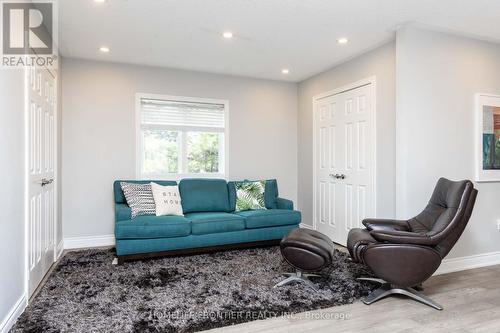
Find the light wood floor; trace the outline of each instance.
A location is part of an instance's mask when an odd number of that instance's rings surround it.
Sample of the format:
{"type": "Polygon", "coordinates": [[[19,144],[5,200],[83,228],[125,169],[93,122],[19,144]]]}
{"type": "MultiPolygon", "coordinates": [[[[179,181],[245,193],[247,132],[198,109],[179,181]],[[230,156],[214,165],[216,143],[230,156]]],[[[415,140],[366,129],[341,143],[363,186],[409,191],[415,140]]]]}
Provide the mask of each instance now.
{"type": "Polygon", "coordinates": [[[394,297],[389,297],[369,306],[365,305],[359,301],[352,304],[299,314],[293,318],[276,318],[251,322],[212,330],[206,332],[236,333],[257,332],[289,333],[298,332],[360,332],[364,331],[372,333],[379,332],[389,333],[402,332],[486,332],[491,333],[500,332],[500,265],[431,277],[424,285],[424,293],[443,306],[444,311],[438,311],[406,298],[394,297]],[[347,316],[347,319],[311,319],[312,315],[334,318],[334,314],[347,316]]]}

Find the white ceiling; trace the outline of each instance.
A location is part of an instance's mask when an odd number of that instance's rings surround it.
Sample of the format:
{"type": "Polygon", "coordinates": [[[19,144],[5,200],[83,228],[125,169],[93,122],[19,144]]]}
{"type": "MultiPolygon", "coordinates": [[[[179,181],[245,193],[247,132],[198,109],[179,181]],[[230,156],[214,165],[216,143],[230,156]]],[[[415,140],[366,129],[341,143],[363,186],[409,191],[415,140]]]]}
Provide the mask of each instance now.
{"type": "Polygon", "coordinates": [[[60,47],[63,56],[126,63],[176,68],[288,81],[300,81],[373,48],[393,38],[395,29],[400,25],[411,22],[431,26],[439,30],[449,31],[494,41],[500,41],[500,1],[488,0],[108,0],[100,5],[91,0],[59,0],[59,25],[60,47]],[[220,34],[226,30],[232,31],[235,36],[232,40],[224,40],[220,34]],[[110,54],[102,54],[97,49],[103,45],[110,46],[110,54]],[[340,37],[347,37],[351,41],[345,45],[340,45],[335,41],[340,37]],[[281,68],[290,68],[290,75],[281,74],[281,68]]]}

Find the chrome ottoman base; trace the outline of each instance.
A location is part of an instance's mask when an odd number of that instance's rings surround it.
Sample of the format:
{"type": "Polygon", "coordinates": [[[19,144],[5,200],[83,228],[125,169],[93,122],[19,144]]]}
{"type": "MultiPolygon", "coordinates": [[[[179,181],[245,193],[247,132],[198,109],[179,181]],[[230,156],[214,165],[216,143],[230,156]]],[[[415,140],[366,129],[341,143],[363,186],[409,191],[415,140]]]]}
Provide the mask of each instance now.
{"type": "Polygon", "coordinates": [[[382,299],[390,295],[398,294],[399,295],[403,295],[422,303],[433,308],[437,310],[443,310],[443,307],[426,296],[415,289],[416,287],[399,287],[392,285],[392,284],[381,279],[373,278],[358,278],[358,280],[374,282],[380,284],[380,287],[368,295],[363,301],[363,303],[369,305],[382,299]]]}

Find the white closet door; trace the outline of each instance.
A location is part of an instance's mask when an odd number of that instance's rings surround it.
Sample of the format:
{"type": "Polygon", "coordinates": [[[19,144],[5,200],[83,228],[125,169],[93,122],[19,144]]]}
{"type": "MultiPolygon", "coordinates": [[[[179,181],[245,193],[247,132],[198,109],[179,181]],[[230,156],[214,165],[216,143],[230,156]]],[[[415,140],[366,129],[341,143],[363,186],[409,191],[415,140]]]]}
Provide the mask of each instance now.
{"type": "Polygon", "coordinates": [[[27,72],[28,134],[28,244],[29,295],[32,294],[54,262],[55,238],[55,199],[54,180],[55,158],[55,134],[56,81],[54,76],[47,69],[38,67],[31,67],[27,72]]]}
{"type": "Polygon", "coordinates": [[[374,174],[375,163],[374,156],[375,143],[371,141],[374,129],[373,115],[371,101],[372,85],[368,84],[351,90],[316,100],[314,104],[315,166],[315,177],[314,214],[316,229],[330,237],[335,242],[345,246],[348,232],[352,228],[360,226],[363,219],[368,216],[373,216],[375,211],[374,174]]]}

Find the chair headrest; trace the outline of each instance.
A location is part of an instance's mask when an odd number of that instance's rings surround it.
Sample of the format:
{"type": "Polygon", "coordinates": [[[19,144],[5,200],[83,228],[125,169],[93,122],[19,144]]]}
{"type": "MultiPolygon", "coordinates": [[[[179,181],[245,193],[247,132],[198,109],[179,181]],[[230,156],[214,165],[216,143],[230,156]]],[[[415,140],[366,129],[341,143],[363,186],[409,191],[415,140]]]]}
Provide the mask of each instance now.
{"type": "Polygon", "coordinates": [[[452,181],[445,178],[440,178],[437,183],[429,203],[431,204],[440,206],[444,208],[454,208],[458,209],[465,191],[467,184],[472,184],[469,180],[457,181],[452,181]]]}

